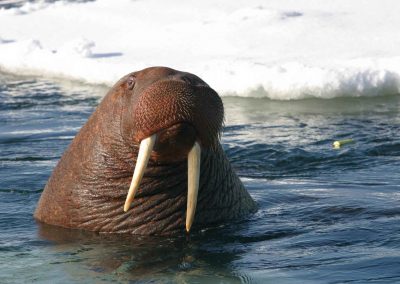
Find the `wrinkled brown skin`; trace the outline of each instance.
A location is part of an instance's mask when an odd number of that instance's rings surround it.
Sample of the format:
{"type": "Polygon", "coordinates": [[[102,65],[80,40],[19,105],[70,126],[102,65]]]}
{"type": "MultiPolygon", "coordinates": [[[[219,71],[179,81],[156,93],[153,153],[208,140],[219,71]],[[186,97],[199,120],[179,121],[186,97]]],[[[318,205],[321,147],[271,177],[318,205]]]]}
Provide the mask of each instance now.
{"type": "Polygon", "coordinates": [[[199,142],[202,150],[200,183],[197,207],[194,222],[194,228],[199,228],[245,216],[256,210],[256,205],[231,167],[219,142],[219,137],[223,122],[223,104],[217,93],[195,75],[163,67],[153,67],[126,75],[111,89],[79,132],[61,158],[48,181],[40,199],[34,215],[41,222],[68,228],[76,228],[105,233],[124,233],[146,235],[169,235],[183,233],[185,229],[187,186],[187,155],[195,141],[199,142]],[[159,135],[138,192],[129,211],[124,213],[123,208],[135,165],[140,141],[155,133],[159,135]]]}

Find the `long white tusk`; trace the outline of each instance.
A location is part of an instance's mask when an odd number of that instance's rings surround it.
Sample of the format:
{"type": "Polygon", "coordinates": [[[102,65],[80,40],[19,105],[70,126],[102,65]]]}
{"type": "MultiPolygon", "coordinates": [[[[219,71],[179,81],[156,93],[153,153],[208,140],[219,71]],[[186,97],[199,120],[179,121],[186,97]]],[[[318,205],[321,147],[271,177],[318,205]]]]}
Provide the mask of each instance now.
{"type": "Polygon", "coordinates": [[[196,141],[194,145],[188,155],[188,192],[187,201],[186,224],[186,231],[189,232],[193,222],[197,203],[197,199],[199,187],[200,170],[201,150],[200,146],[196,141]]]}
{"type": "Polygon", "coordinates": [[[149,159],[155,143],[156,137],[156,133],[151,136],[146,138],[141,141],[137,160],[133,176],[128,193],[124,206],[124,211],[126,212],[128,211],[138,189],[140,184],[149,159]]]}

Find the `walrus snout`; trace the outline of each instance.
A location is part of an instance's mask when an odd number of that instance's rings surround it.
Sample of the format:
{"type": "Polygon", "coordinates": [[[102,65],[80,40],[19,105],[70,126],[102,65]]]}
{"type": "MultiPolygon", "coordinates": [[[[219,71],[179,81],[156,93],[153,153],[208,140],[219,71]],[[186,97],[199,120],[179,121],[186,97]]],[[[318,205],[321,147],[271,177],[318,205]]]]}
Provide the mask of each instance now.
{"type": "Polygon", "coordinates": [[[135,139],[141,140],[151,135],[180,123],[186,123],[192,125],[195,129],[199,140],[203,147],[208,147],[215,143],[218,138],[222,127],[223,117],[223,109],[222,102],[217,94],[211,88],[203,86],[194,86],[182,81],[171,80],[159,82],[148,88],[141,96],[135,107],[134,114],[134,119],[137,138],[135,139]]]}

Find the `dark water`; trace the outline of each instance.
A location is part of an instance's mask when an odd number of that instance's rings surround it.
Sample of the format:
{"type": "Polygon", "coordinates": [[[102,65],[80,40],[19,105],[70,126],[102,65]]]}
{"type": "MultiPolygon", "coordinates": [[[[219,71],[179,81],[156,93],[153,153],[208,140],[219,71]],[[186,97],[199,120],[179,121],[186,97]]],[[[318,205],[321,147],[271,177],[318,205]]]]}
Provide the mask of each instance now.
{"type": "Polygon", "coordinates": [[[386,96],[378,98],[340,98],[329,100],[307,100],[282,102],[263,99],[225,98],[226,125],[222,143],[231,161],[251,194],[259,204],[259,211],[248,219],[195,233],[188,237],[170,238],[114,237],[38,225],[32,218],[34,208],[47,179],[60,156],[105,93],[106,88],[32,78],[22,78],[0,73],[0,283],[38,282],[53,283],[130,283],[236,283],[392,283],[400,281],[400,96],[386,96]],[[332,150],[332,140],[352,138],[357,142],[338,150],[332,150]]]}

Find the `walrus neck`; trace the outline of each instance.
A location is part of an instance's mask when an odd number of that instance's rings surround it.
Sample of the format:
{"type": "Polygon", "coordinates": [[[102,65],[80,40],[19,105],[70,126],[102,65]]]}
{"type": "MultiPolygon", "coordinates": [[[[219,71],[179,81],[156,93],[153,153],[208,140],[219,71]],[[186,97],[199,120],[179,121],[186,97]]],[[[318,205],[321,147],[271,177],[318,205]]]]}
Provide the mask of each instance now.
{"type": "MultiPolygon", "coordinates": [[[[120,129],[121,114],[123,107],[123,98],[119,95],[113,95],[113,89],[106,96],[75,137],[59,161],[45,187],[34,215],[39,220],[49,224],[59,225],[65,227],[74,227],[79,220],[80,211],[85,209],[84,203],[88,200],[92,200],[95,195],[101,193],[97,192],[99,182],[104,182],[104,176],[114,176],[109,171],[115,160],[114,152],[123,157],[125,147],[121,138],[120,129]]],[[[113,167],[118,167],[123,165],[117,164],[113,167]]]]}
{"type": "MultiPolygon", "coordinates": [[[[154,235],[169,235],[184,231],[185,225],[187,194],[187,167],[187,161],[171,163],[160,163],[150,160],[139,190],[128,212],[123,213],[123,206],[133,171],[134,163],[124,160],[126,168],[117,176],[102,175],[92,187],[86,185],[79,192],[79,200],[85,200],[78,208],[86,214],[79,214],[80,218],[74,220],[74,226],[94,231],[154,235]]],[[[199,194],[194,227],[202,227],[229,220],[238,218],[251,212],[256,208],[255,204],[230,166],[221,147],[216,150],[209,150],[203,151],[201,161],[203,168],[201,172],[199,194]]],[[[105,170],[104,172],[112,172],[116,169],[114,163],[111,170],[105,170]]]]}

